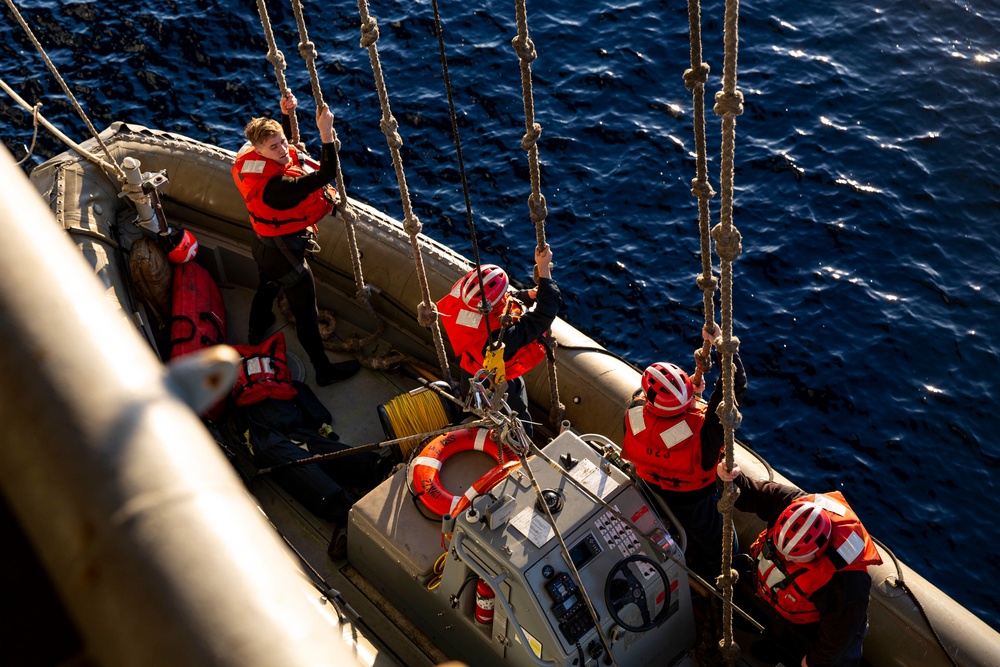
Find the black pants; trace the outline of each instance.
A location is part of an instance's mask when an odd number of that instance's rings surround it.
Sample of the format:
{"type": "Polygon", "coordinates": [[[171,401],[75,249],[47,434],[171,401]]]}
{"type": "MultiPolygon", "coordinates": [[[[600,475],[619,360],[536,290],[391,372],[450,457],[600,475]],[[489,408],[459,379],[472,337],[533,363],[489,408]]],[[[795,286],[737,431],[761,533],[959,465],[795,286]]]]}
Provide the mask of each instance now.
{"type": "Polygon", "coordinates": [[[251,305],[249,323],[250,331],[262,333],[272,322],[272,307],[279,293],[283,290],[295,320],[297,337],[315,367],[328,363],[319,328],[314,277],[305,258],[305,253],[311,242],[307,230],[287,235],[263,238],[255,234],[252,243],[252,254],[258,268],[259,284],[251,305]]]}

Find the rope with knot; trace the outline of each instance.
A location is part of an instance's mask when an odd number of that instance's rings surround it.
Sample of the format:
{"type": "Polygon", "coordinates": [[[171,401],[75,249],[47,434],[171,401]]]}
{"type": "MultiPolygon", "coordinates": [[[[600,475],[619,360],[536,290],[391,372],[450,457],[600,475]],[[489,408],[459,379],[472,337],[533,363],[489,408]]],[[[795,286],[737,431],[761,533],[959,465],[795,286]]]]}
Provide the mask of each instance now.
{"type": "MultiPolygon", "coordinates": [[[[688,4],[691,67],[682,74],[685,86],[692,91],[694,136],[696,149],[696,176],[693,180],[691,192],[698,200],[702,272],[696,282],[703,295],[704,330],[711,332],[715,330],[714,296],[718,283],[712,272],[709,201],[716,194],[709,181],[707,167],[706,124],[704,109],[705,87],[711,67],[702,60],[700,5],[698,0],[690,0],[688,4]]],[[[704,374],[711,369],[711,343],[707,339],[701,347],[694,352],[696,370],[691,382],[697,387],[701,386],[704,374]]]]}
{"type": "MultiPolygon", "coordinates": [[[[537,143],[542,131],[541,125],[535,122],[532,86],[531,64],[537,57],[534,45],[528,33],[526,0],[516,0],[516,19],[519,33],[512,41],[512,45],[519,58],[526,132],[520,144],[528,156],[531,190],[531,194],[528,199],[530,217],[535,226],[537,247],[539,251],[546,249],[545,221],[547,217],[547,208],[545,198],[541,191],[540,166],[537,143]]],[[[555,356],[550,350],[546,355],[549,374],[550,406],[550,425],[557,432],[565,414],[565,405],[560,401],[555,356]]],[[[551,342],[557,343],[553,337],[549,333],[551,342]]]]}
{"type": "MultiPolygon", "coordinates": [[[[284,53],[277,48],[265,0],[257,0],[258,12],[268,46],[268,52],[266,58],[274,66],[275,74],[281,96],[285,95],[287,87],[284,71],[287,67],[284,53]]],[[[290,140],[292,144],[299,144],[300,136],[297,115],[293,113],[290,117],[292,133],[290,140]]]]}
{"type": "MultiPolygon", "coordinates": [[[[718,347],[723,385],[723,399],[718,408],[725,435],[725,466],[731,471],[734,464],[734,431],[739,425],[741,418],[734,396],[733,356],[739,349],[739,340],[732,335],[732,264],[741,253],[741,236],[732,221],[735,142],[735,117],[743,112],[742,94],[736,87],[737,71],[739,0],[726,0],[724,24],[724,61],[721,91],[716,94],[715,114],[722,116],[722,153],[720,183],[721,192],[720,221],[713,232],[717,253],[720,257],[722,340],[718,347]]],[[[733,641],[732,604],[723,604],[724,637],[720,642],[721,653],[729,666],[735,665],[739,657],[739,646],[733,641]]],[[[723,570],[729,573],[719,579],[725,585],[724,601],[732,603],[732,531],[723,529],[723,570]]],[[[719,505],[725,527],[732,525],[732,515],[736,492],[732,482],[727,482],[719,505]]]]}
{"type": "MultiPolygon", "coordinates": [[[[371,288],[365,284],[355,228],[359,217],[348,202],[339,155],[340,144],[335,127],[333,129],[333,157],[338,196],[334,206],[345,224],[356,287],[355,301],[377,321],[375,330],[363,338],[355,338],[344,346],[333,344],[324,337],[325,348],[355,352],[377,340],[385,330],[385,322],[370,303],[371,288]]],[[[301,0],[292,0],[292,6],[300,38],[299,51],[305,61],[310,77],[311,87],[317,110],[323,109],[324,104],[319,77],[316,66],[317,53],[314,44],[309,40],[301,0]]],[[[258,10],[269,47],[267,59],[273,63],[280,92],[283,96],[287,88],[283,72],[285,68],[284,55],[277,49],[264,0],[258,0],[258,10]]],[[[298,142],[297,114],[293,111],[290,115],[293,131],[293,144],[298,142]]]]}
{"type": "Polygon", "coordinates": [[[83,109],[56,68],[24,19],[14,4],[12,0],[5,0],[7,5],[43,59],[46,65],[61,87],[76,111],[88,128],[96,142],[102,149],[108,159],[108,163],[100,162],[103,167],[111,166],[120,182],[124,183],[126,179],[125,172],[112,156],[109,149],[100,136],[83,109]]]}
{"type": "Polygon", "coordinates": [[[449,385],[454,384],[442,334],[439,315],[435,303],[432,299],[421,252],[419,237],[421,223],[413,211],[404,173],[400,149],[403,143],[398,131],[398,124],[391,111],[377,45],[379,33],[376,19],[370,15],[367,0],[357,0],[361,22],[361,46],[367,48],[382,112],[381,128],[386,137],[391,154],[404,212],[404,228],[409,236],[422,297],[423,301],[418,305],[418,322],[431,330],[441,370],[449,385]]]}

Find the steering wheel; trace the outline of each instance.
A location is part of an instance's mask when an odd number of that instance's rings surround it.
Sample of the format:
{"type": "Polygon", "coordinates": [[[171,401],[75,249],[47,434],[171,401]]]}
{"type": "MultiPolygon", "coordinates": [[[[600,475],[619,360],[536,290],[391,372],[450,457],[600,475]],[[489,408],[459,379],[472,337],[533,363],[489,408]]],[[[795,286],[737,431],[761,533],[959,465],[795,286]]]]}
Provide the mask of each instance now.
{"type": "Polygon", "coordinates": [[[614,621],[625,630],[637,633],[646,632],[660,625],[667,617],[670,608],[669,599],[665,600],[662,608],[655,618],[651,618],[649,606],[644,585],[628,566],[633,563],[644,563],[652,567],[663,583],[664,589],[669,597],[669,582],[660,564],[643,554],[634,554],[621,560],[609,571],[605,587],[605,600],[609,613],[614,621]],[[634,604],[638,607],[643,623],[638,626],[627,623],[620,618],[619,611],[628,604],[634,604]]]}

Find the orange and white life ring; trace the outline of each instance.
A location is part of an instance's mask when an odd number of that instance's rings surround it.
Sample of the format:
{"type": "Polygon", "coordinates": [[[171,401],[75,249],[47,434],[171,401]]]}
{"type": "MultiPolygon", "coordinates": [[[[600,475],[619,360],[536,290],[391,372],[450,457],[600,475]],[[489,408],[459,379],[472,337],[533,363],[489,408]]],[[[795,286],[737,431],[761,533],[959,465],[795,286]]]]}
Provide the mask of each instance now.
{"type": "Polygon", "coordinates": [[[434,439],[409,463],[408,476],[411,490],[429,510],[440,516],[447,514],[454,516],[465,510],[476,496],[486,492],[502,481],[512,470],[520,465],[519,460],[501,462],[500,447],[494,439],[492,430],[480,428],[468,428],[450,432],[434,439]],[[482,476],[462,495],[455,495],[443,487],[440,475],[442,464],[454,454],[463,451],[482,451],[493,457],[499,464],[482,476]]]}

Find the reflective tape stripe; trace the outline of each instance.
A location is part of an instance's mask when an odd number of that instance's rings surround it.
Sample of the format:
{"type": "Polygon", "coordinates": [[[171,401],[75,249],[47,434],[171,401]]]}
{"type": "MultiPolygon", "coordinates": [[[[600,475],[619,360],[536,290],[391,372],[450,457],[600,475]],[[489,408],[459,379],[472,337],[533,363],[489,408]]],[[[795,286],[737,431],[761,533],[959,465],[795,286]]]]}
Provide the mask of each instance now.
{"type": "Polygon", "coordinates": [[[474,446],[474,450],[483,451],[485,446],[487,436],[489,432],[487,429],[478,429],[476,433],[474,446]]]}
{"type": "Polygon", "coordinates": [[[434,469],[440,471],[443,462],[435,458],[430,457],[418,456],[413,459],[413,466],[426,466],[434,469]]]}

